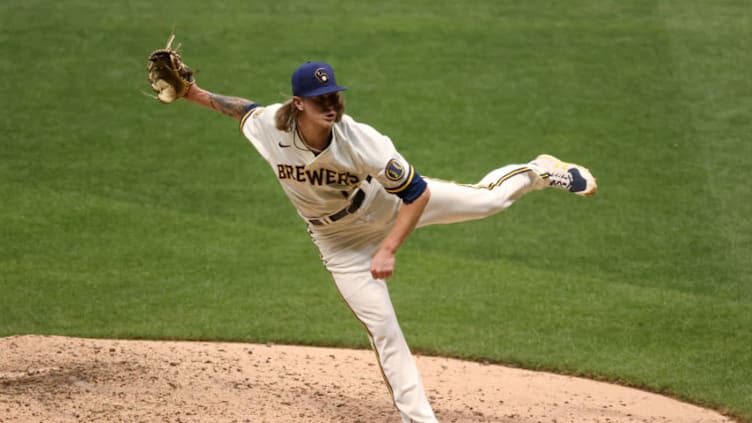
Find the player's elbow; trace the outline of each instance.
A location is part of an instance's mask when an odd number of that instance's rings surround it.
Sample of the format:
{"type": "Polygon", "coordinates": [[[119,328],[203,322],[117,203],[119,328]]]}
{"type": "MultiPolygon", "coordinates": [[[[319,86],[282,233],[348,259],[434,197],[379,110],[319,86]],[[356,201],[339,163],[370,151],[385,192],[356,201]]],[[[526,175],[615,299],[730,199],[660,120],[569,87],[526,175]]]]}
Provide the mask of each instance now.
{"type": "Polygon", "coordinates": [[[403,199],[404,204],[413,208],[423,210],[429,202],[431,194],[429,188],[426,186],[424,190],[419,194],[415,197],[409,201],[403,199]]]}
{"type": "Polygon", "coordinates": [[[426,184],[426,186],[422,194],[418,197],[417,201],[419,201],[424,204],[427,204],[430,199],[431,195],[430,189],[426,184]]]}

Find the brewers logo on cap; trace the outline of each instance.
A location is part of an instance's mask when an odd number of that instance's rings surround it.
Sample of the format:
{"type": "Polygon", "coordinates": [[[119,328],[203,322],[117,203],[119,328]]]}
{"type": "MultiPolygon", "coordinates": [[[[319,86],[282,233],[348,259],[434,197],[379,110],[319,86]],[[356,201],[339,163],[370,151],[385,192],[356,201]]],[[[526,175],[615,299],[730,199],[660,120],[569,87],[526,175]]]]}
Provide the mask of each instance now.
{"type": "Polygon", "coordinates": [[[326,84],[330,79],[330,77],[324,68],[320,68],[316,69],[315,74],[314,74],[317,80],[323,84],[326,84]]]}
{"type": "Polygon", "coordinates": [[[388,179],[394,181],[400,181],[405,174],[405,170],[403,166],[395,159],[391,159],[386,165],[385,174],[388,179]]]}

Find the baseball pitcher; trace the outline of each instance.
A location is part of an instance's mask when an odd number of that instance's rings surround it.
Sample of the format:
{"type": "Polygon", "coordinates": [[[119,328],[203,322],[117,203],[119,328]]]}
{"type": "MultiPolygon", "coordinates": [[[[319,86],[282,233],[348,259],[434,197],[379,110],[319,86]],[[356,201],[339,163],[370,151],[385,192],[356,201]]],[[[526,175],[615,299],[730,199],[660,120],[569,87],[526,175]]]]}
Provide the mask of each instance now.
{"type": "Polygon", "coordinates": [[[270,166],[270,177],[276,178],[307,228],[344,301],[366,330],[388,389],[404,422],[435,422],[436,418],[426,396],[417,368],[394,311],[385,280],[393,275],[397,251],[415,227],[480,219],[501,212],[529,191],[552,187],[586,197],[596,194],[596,180],[586,168],[543,154],[528,163],[507,165],[492,171],[475,184],[460,184],[425,177],[398,151],[390,138],[345,114],[344,87],[338,84],[331,65],[321,62],[306,62],[296,69],[291,76],[292,95],[285,103],[262,105],[248,99],[217,94],[199,87],[190,68],[183,63],[180,53],[171,47],[174,34],[165,48],[151,53],[147,63],[148,78],[159,102],[171,103],[181,98],[232,117],[239,122],[241,132],[270,166]]]}

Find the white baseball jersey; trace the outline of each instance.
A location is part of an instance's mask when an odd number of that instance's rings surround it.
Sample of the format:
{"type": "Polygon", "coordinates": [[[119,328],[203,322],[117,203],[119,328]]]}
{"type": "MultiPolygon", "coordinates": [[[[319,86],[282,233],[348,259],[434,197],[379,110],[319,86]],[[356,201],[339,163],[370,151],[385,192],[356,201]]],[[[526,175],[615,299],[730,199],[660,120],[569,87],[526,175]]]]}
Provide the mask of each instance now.
{"type": "Polygon", "coordinates": [[[407,188],[413,180],[414,169],[396,150],[391,140],[368,125],[356,122],[349,115],[344,115],[339,123],[334,123],[331,144],[317,156],[307,148],[295,130],[288,132],[278,130],[275,125],[275,115],[281,104],[268,106],[258,106],[247,113],[241,121],[241,130],[259,153],[271,166],[286,194],[304,220],[324,219],[349,206],[357,189],[361,187],[368,194],[375,184],[365,184],[373,179],[383,186],[387,192],[396,194],[407,188]]]}
{"type": "Polygon", "coordinates": [[[423,180],[397,151],[390,139],[369,126],[356,122],[347,115],[333,125],[331,145],[317,155],[307,148],[296,132],[279,131],[275,125],[275,114],[282,105],[275,105],[254,108],[241,119],[241,130],[259,153],[270,165],[288,197],[299,213],[309,224],[309,232],[342,297],[356,316],[366,328],[383,374],[403,422],[435,423],[436,419],[423,388],[418,371],[398,323],[385,283],[371,277],[370,262],[397,216],[402,198],[408,202],[420,195],[428,183],[430,197],[417,226],[475,220],[500,212],[529,190],[543,187],[543,179],[532,165],[507,165],[489,173],[476,185],[463,185],[427,178],[423,180]]]}

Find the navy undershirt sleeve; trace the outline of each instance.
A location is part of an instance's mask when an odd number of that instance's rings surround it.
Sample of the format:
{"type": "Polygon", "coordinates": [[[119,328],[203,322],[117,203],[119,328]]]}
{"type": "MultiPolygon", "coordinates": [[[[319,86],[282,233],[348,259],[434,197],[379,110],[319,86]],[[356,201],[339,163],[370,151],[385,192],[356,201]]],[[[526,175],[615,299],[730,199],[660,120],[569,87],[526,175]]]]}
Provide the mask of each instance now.
{"type": "Polygon", "coordinates": [[[413,202],[423,194],[427,187],[427,183],[415,170],[413,178],[408,187],[401,191],[395,194],[402,199],[404,203],[409,204],[413,202]]]}

